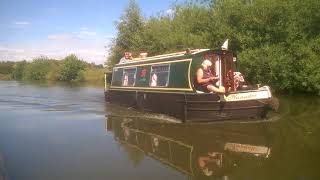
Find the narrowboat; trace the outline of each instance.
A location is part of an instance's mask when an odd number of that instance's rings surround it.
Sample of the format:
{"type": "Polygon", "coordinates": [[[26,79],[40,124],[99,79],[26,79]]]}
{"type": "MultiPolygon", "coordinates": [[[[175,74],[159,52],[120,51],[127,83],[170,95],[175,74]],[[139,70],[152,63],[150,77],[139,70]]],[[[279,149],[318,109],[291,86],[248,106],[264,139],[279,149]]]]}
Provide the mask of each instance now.
{"type": "Polygon", "coordinates": [[[112,133],[115,139],[120,145],[120,147],[126,147],[128,153],[138,150],[147,156],[189,177],[188,179],[225,179],[221,177],[236,177],[239,179],[243,179],[247,178],[249,173],[252,177],[259,176],[264,169],[262,164],[265,163],[272,154],[271,140],[265,136],[266,127],[264,122],[260,123],[225,123],[203,124],[199,123],[190,125],[166,123],[161,123],[147,119],[135,118],[128,118],[108,116],[105,123],[106,131],[112,133]],[[252,174],[252,169],[259,170],[257,174],[252,174]]]}
{"type": "Polygon", "coordinates": [[[265,117],[270,108],[272,96],[269,86],[248,86],[242,78],[239,80],[238,61],[232,52],[225,49],[214,50],[206,49],[200,49],[190,50],[187,51],[141,58],[137,58],[114,66],[111,81],[108,88],[107,76],[105,73],[105,99],[107,102],[130,106],[140,110],[151,112],[166,114],[179,119],[184,122],[189,121],[209,121],[235,119],[253,119],[265,117]],[[204,60],[209,60],[213,63],[212,71],[219,80],[215,84],[226,87],[227,93],[223,94],[204,92],[196,88],[195,83],[196,70],[199,68],[204,60]]]}

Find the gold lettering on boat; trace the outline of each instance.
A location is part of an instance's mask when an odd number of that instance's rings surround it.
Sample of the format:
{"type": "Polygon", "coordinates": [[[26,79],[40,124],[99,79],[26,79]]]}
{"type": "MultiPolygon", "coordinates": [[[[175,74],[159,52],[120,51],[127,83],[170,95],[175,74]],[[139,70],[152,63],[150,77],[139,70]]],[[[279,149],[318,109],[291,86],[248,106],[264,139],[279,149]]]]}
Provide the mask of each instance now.
{"type": "Polygon", "coordinates": [[[225,97],[225,101],[236,101],[245,100],[260,99],[264,99],[269,98],[269,95],[267,91],[259,91],[257,92],[251,92],[243,93],[231,94],[225,97]]]}

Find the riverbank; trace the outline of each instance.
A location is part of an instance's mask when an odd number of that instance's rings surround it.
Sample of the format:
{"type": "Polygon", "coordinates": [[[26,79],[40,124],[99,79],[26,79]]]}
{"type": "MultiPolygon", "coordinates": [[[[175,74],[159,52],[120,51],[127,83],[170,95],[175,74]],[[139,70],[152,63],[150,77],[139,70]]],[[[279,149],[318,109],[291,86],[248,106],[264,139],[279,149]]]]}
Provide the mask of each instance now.
{"type": "Polygon", "coordinates": [[[104,81],[104,77],[105,69],[102,65],[97,65],[93,63],[89,63],[79,58],[74,55],[70,55],[61,60],[51,59],[45,57],[40,57],[36,58],[31,61],[21,61],[9,62],[11,61],[3,62],[0,61],[0,80],[13,80],[34,81],[67,82],[82,82],[99,84],[103,85],[104,81]]]}
{"type": "MultiPolygon", "coordinates": [[[[104,86],[104,74],[106,70],[102,66],[88,65],[87,63],[83,69],[75,70],[71,67],[63,72],[63,66],[55,67],[51,64],[50,68],[44,72],[42,72],[42,68],[36,68],[37,65],[31,64],[25,64],[24,66],[22,62],[18,62],[12,71],[5,71],[7,72],[0,71],[0,80],[7,80],[30,81],[37,81],[41,82],[45,81],[49,83],[60,83],[58,82],[74,83],[93,84],[95,85],[104,86]]],[[[1,62],[0,65],[1,67],[1,62]]]]}
{"type": "MultiPolygon", "coordinates": [[[[77,84],[92,85],[101,87],[104,86],[104,74],[105,70],[104,69],[101,69],[97,70],[89,70],[84,72],[83,79],[79,80],[69,81],[51,80],[24,80],[22,79],[17,81],[30,82],[42,83],[44,82],[50,84],[57,84],[61,83],[64,84],[64,83],[71,84],[77,84]]],[[[17,80],[11,77],[13,76],[6,74],[0,74],[0,80],[5,81],[14,81],[17,80]]]]}
{"type": "Polygon", "coordinates": [[[12,80],[11,76],[9,75],[11,74],[0,74],[0,80],[12,80]]]}

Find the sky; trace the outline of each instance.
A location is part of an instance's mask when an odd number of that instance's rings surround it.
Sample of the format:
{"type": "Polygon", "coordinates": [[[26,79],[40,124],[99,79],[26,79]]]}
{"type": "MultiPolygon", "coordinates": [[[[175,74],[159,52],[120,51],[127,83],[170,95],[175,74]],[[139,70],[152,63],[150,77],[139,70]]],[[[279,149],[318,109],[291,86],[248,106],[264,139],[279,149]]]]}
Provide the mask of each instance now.
{"type": "MultiPolygon", "coordinates": [[[[45,56],[49,58],[61,59],[68,55],[73,54],[77,55],[80,59],[98,64],[102,64],[106,61],[109,42],[116,36],[115,21],[119,20],[125,9],[129,5],[129,0],[118,0],[114,1],[106,0],[0,0],[0,61],[10,61],[31,60],[36,57],[45,56]]],[[[147,17],[161,13],[170,13],[172,5],[177,0],[136,0],[143,16],[147,17]]]]}

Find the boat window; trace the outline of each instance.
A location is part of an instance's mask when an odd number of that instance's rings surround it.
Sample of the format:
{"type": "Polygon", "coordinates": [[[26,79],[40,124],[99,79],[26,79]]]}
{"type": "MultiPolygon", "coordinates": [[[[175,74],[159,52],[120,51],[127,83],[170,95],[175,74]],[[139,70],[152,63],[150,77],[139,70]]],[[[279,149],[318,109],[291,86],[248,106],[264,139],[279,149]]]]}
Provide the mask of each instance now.
{"type": "Polygon", "coordinates": [[[129,69],[124,69],[123,72],[122,85],[125,86],[133,86],[135,85],[136,73],[136,68],[131,68],[129,69]]]}
{"type": "Polygon", "coordinates": [[[148,84],[152,87],[167,87],[169,83],[169,79],[170,65],[168,64],[164,65],[153,65],[151,68],[150,79],[150,83],[148,84]]]}

